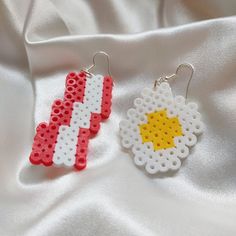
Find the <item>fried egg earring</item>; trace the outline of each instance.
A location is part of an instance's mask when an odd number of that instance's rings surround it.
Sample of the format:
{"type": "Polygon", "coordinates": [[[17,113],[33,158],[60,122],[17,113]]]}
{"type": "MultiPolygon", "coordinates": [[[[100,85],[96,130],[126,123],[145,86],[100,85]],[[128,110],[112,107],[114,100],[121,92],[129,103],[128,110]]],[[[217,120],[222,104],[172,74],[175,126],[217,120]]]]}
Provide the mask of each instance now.
{"type": "Polygon", "coordinates": [[[146,171],[150,174],[154,174],[160,172],[166,172],[170,170],[175,171],[181,167],[181,160],[185,158],[189,155],[189,148],[193,146],[197,143],[197,136],[203,132],[203,124],[201,120],[201,116],[198,110],[198,105],[195,103],[186,101],[189,87],[193,74],[194,70],[193,66],[189,64],[180,64],[174,75],[162,77],[155,81],[154,89],[144,88],[141,94],[141,98],[136,98],[134,101],[134,108],[129,109],[127,112],[127,119],[120,121],[120,133],[122,146],[127,149],[131,149],[134,156],[134,163],[139,166],[144,166],[146,171]],[[184,67],[191,69],[191,74],[187,86],[185,97],[181,96],[173,96],[169,83],[170,80],[176,78],[179,70],[184,67]]]}

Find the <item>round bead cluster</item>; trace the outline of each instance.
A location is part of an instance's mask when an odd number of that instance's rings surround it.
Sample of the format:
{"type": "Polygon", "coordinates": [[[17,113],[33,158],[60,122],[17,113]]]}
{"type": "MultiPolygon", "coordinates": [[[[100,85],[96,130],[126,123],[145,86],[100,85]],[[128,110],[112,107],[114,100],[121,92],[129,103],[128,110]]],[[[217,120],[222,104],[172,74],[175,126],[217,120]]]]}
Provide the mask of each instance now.
{"type": "MultiPolygon", "coordinates": [[[[197,141],[197,135],[203,132],[203,126],[197,104],[191,102],[186,104],[185,98],[181,96],[174,97],[172,94],[171,89],[168,83],[164,82],[155,90],[146,88],[141,92],[142,98],[136,98],[134,102],[134,108],[128,109],[127,114],[128,118],[120,122],[120,134],[123,147],[127,148],[131,148],[134,155],[134,161],[137,166],[145,166],[146,171],[151,174],[154,174],[158,172],[165,172],[169,170],[176,170],[180,168],[181,164],[180,160],[186,158],[189,154],[189,147],[194,146],[197,141]],[[149,129],[149,133],[146,138],[142,136],[141,129],[142,125],[150,125],[150,121],[148,117],[152,114],[157,114],[162,112],[166,113],[168,119],[178,119],[181,129],[181,134],[175,135],[172,136],[174,142],[172,147],[160,149],[154,148],[154,143],[147,140],[155,140],[155,136],[153,139],[153,127],[149,129]]],[[[165,133],[164,127],[165,123],[162,123],[162,127],[159,132],[165,133]]],[[[166,125],[166,129],[171,128],[166,125]]],[[[172,132],[171,130],[167,135],[172,132]]]]}

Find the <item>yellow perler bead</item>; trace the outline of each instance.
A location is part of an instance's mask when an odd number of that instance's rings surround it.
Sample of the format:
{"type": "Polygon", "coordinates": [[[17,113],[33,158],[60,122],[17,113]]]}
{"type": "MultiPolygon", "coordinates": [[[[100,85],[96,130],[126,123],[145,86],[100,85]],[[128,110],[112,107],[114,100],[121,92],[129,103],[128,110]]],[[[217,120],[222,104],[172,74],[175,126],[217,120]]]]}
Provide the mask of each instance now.
{"type": "Polygon", "coordinates": [[[155,151],[162,149],[170,148],[175,147],[174,141],[174,137],[183,135],[182,130],[181,124],[180,123],[178,117],[168,118],[167,114],[165,109],[162,110],[157,112],[147,114],[148,122],[149,123],[145,124],[139,125],[140,132],[142,139],[143,143],[148,142],[152,142],[155,151]]]}

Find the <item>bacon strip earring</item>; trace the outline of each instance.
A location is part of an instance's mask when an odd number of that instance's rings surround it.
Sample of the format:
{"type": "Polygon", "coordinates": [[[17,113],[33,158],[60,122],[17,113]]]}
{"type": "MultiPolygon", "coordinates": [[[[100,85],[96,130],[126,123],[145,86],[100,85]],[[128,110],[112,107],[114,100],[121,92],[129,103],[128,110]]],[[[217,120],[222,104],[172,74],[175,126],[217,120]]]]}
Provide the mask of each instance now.
{"type": "Polygon", "coordinates": [[[122,146],[125,148],[131,149],[134,156],[134,161],[137,166],[145,166],[145,170],[150,174],[154,174],[160,172],[166,172],[169,170],[176,170],[180,168],[182,159],[186,158],[189,154],[189,148],[193,146],[197,143],[197,136],[203,132],[203,125],[197,104],[192,102],[186,103],[190,82],[193,76],[194,70],[193,66],[189,64],[180,64],[173,75],[162,77],[156,80],[153,89],[146,88],[145,87],[141,93],[142,97],[134,99],[134,108],[129,109],[127,113],[128,118],[120,122],[120,134],[122,142],[122,146]],[[187,67],[192,71],[187,86],[185,97],[181,96],[173,96],[169,83],[170,80],[177,78],[180,68],[187,67]]]}
{"type": "Polygon", "coordinates": [[[67,75],[65,86],[64,98],[55,100],[52,105],[50,120],[48,123],[43,122],[37,126],[31,153],[29,158],[31,163],[36,165],[41,164],[47,166],[51,166],[52,164],[59,165],[63,164],[68,167],[74,166],[76,169],[81,170],[85,168],[86,164],[88,144],[90,136],[95,134],[99,131],[101,120],[108,118],[111,112],[111,106],[113,82],[111,75],[110,68],[109,56],[106,52],[99,51],[93,55],[93,64],[89,67],[80,71],[79,73],[72,72],[67,75]],[[104,76],[99,74],[96,75],[90,72],[95,66],[95,59],[99,54],[107,57],[108,75],[104,76]]]}

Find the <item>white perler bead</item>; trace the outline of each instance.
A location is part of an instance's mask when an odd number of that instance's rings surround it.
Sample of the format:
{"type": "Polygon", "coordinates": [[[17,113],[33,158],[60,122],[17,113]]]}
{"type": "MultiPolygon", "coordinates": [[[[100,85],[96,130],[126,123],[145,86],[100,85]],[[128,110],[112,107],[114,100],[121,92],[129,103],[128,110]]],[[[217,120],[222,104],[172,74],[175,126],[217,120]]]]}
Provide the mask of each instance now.
{"type": "Polygon", "coordinates": [[[181,165],[181,159],[186,158],[189,154],[189,148],[193,146],[197,143],[197,136],[203,132],[203,125],[197,104],[192,102],[186,104],[186,99],[182,96],[173,96],[171,89],[168,83],[163,82],[155,91],[145,87],[141,93],[141,98],[136,98],[134,101],[134,108],[129,109],[127,112],[127,119],[120,121],[120,133],[122,146],[125,148],[130,148],[134,156],[134,163],[138,166],[145,166],[145,170],[150,174],[154,174],[158,172],[165,172],[169,170],[175,171],[179,169],[181,165]],[[139,126],[148,122],[147,115],[148,114],[156,112],[165,110],[168,118],[177,118],[181,126],[182,135],[173,137],[175,147],[166,148],[155,150],[152,142],[143,142],[139,126]]]}

